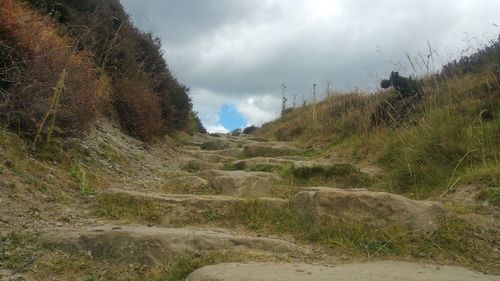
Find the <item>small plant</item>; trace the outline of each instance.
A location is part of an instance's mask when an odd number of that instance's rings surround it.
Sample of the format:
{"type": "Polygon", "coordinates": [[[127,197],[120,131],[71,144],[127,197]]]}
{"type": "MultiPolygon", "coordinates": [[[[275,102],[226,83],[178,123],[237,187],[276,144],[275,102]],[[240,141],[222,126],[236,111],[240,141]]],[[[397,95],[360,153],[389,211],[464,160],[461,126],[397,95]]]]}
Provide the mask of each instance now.
{"type": "Polygon", "coordinates": [[[222,217],[223,219],[223,214],[222,214],[217,211],[208,211],[204,213],[203,212],[203,216],[206,220],[211,221],[216,221],[221,219],[222,217]]]}
{"type": "Polygon", "coordinates": [[[38,129],[33,142],[34,145],[37,145],[38,141],[40,138],[43,130],[46,125],[46,129],[45,136],[46,137],[45,144],[50,144],[53,132],[56,128],[55,123],[56,117],[60,104],[61,95],[66,91],[65,82],[66,76],[67,74],[65,68],[61,74],[56,86],[54,89],[54,93],[51,102],[50,106],[43,119],[38,129]],[[44,123],[48,122],[47,125],[44,123]]]}
{"type": "Polygon", "coordinates": [[[76,163],[71,166],[71,168],[69,174],[79,185],[80,193],[83,196],[87,196],[91,194],[93,192],[93,188],[90,186],[88,182],[86,169],[80,164],[76,163]]]}

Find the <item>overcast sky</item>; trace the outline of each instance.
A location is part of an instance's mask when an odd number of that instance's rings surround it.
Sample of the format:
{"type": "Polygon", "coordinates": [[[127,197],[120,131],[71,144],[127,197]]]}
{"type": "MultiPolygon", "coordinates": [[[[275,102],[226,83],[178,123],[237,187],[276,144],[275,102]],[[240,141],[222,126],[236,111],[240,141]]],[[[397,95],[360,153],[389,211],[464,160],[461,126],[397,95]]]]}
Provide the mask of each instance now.
{"type": "Polygon", "coordinates": [[[181,82],[190,88],[194,106],[209,131],[221,131],[251,124],[260,125],[277,117],[281,109],[281,85],[286,84],[290,104],[296,94],[298,104],[311,96],[312,83],[317,83],[321,97],[328,79],[332,81],[332,88],[339,90],[361,89],[375,90],[380,79],[389,75],[391,70],[398,70],[406,74],[415,73],[409,66],[405,53],[409,53],[415,61],[420,54],[428,54],[428,41],[434,53],[434,69],[438,69],[441,64],[465,52],[469,52],[497,37],[500,32],[500,0],[492,0],[313,0],[121,0],[135,23],[145,31],[151,31],[162,39],[167,61],[171,69],[181,82]]]}

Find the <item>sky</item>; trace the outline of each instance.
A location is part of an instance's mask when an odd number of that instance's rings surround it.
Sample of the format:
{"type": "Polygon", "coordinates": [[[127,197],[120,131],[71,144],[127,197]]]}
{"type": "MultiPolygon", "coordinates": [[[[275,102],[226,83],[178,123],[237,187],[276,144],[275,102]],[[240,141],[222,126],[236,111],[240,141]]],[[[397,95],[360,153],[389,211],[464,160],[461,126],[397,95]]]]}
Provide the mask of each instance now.
{"type": "Polygon", "coordinates": [[[441,65],[464,54],[468,54],[492,40],[497,38],[500,33],[500,0],[376,0],[150,0],[121,0],[136,25],[145,31],[151,31],[162,39],[167,63],[180,82],[189,87],[194,108],[209,132],[224,132],[251,125],[259,126],[278,117],[281,111],[282,84],[286,85],[287,106],[291,106],[295,98],[297,104],[311,99],[312,85],[317,84],[318,99],[323,97],[328,83],[333,91],[363,90],[375,92],[381,79],[387,77],[393,69],[407,75],[420,75],[430,71],[437,71],[441,65]],[[415,69],[411,68],[408,57],[414,63],[415,69]],[[432,52],[429,65],[426,56],[432,52]]]}

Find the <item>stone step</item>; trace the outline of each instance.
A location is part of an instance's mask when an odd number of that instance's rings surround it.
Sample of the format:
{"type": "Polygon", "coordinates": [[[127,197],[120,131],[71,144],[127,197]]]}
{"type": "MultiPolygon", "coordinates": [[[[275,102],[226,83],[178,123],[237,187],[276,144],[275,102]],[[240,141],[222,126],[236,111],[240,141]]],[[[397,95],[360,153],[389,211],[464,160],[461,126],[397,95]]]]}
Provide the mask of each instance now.
{"type": "MultiPolygon", "coordinates": [[[[237,160],[237,158],[232,156],[226,156],[217,154],[217,151],[189,150],[181,149],[182,152],[188,155],[199,159],[205,161],[216,163],[229,163],[237,160]]],[[[240,150],[236,149],[230,149],[228,150],[223,152],[222,154],[229,155],[236,155],[240,153],[240,150]]]]}
{"type": "Polygon", "coordinates": [[[449,281],[499,281],[500,277],[496,276],[489,276],[482,273],[477,273],[461,267],[427,265],[415,263],[399,262],[385,261],[387,262],[378,262],[340,265],[334,266],[319,266],[304,264],[247,263],[230,263],[207,266],[197,270],[188,277],[185,281],[275,281],[279,280],[296,281],[332,281],[336,280],[343,281],[449,281]]]}
{"type": "Polygon", "coordinates": [[[176,259],[197,253],[208,251],[235,250],[252,251],[285,254],[297,252],[299,248],[294,244],[283,240],[234,234],[226,230],[218,229],[165,228],[131,225],[103,225],[80,228],[61,228],[44,230],[40,237],[40,243],[52,249],[56,249],[70,255],[83,256],[88,256],[93,259],[113,264],[121,263],[128,264],[155,265],[163,265],[176,259]]]}
{"type": "MultiPolygon", "coordinates": [[[[202,213],[208,211],[218,211],[222,213],[226,210],[239,205],[245,204],[246,200],[241,198],[219,195],[203,195],[181,194],[167,194],[115,189],[111,189],[106,192],[109,194],[116,194],[122,196],[126,196],[138,200],[151,200],[157,202],[159,206],[163,206],[165,210],[173,210],[176,214],[181,215],[184,213],[202,213]]],[[[276,198],[258,198],[259,202],[265,203],[267,207],[280,208],[288,204],[288,200],[276,198]]]]}
{"type": "Polygon", "coordinates": [[[273,185],[281,181],[280,177],[272,173],[262,172],[229,171],[209,170],[210,171],[205,171],[198,174],[200,176],[209,179],[212,186],[218,194],[242,197],[249,197],[254,198],[270,196],[272,192],[273,185]]]}
{"type": "Polygon", "coordinates": [[[418,233],[431,233],[439,229],[442,217],[444,216],[444,210],[441,204],[437,202],[412,200],[400,195],[383,192],[373,192],[362,189],[349,189],[351,190],[332,188],[309,188],[309,191],[298,192],[291,200],[290,204],[292,211],[297,215],[318,225],[329,224],[333,223],[362,226],[375,229],[388,227],[389,228],[396,227],[418,233]]]}
{"type": "Polygon", "coordinates": [[[243,152],[246,157],[269,157],[288,156],[292,156],[300,154],[302,152],[298,149],[290,146],[286,144],[277,144],[270,143],[266,144],[249,144],[244,146],[243,152]]]}

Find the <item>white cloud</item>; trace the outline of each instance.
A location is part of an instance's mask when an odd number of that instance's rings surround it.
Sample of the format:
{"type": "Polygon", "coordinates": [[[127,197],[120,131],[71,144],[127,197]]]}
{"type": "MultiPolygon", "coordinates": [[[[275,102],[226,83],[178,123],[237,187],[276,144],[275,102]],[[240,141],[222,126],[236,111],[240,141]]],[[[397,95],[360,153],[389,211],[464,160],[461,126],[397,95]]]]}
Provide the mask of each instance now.
{"type": "Polygon", "coordinates": [[[236,105],[237,110],[244,116],[247,121],[247,126],[253,125],[257,126],[261,126],[265,122],[272,120],[279,116],[278,110],[281,100],[268,95],[262,97],[258,96],[250,97],[239,100],[236,105]]]}
{"type": "Polygon", "coordinates": [[[179,80],[191,88],[194,106],[207,127],[216,127],[220,124],[217,119],[218,110],[224,103],[236,105],[238,110],[252,123],[259,124],[277,116],[281,108],[280,86],[284,83],[288,85],[289,101],[296,93],[300,102],[302,97],[309,98],[311,85],[331,79],[336,90],[357,87],[374,89],[379,80],[387,76],[392,69],[411,74],[405,51],[418,58],[419,53],[427,54],[427,40],[439,55],[435,57],[434,69],[460,55],[462,50],[467,49],[469,53],[488,41],[497,37],[500,29],[492,24],[499,24],[500,1],[490,0],[432,0],[410,1],[386,0],[264,0],[260,1],[248,0],[144,0],[121,0],[131,13],[135,21],[144,29],[151,30],[163,38],[167,61],[179,80]]]}
{"type": "Polygon", "coordinates": [[[219,124],[215,125],[207,125],[206,128],[207,132],[212,133],[219,133],[224,134],[229,133],[229,130],[227,129],[223,126],[219,124]]]}

